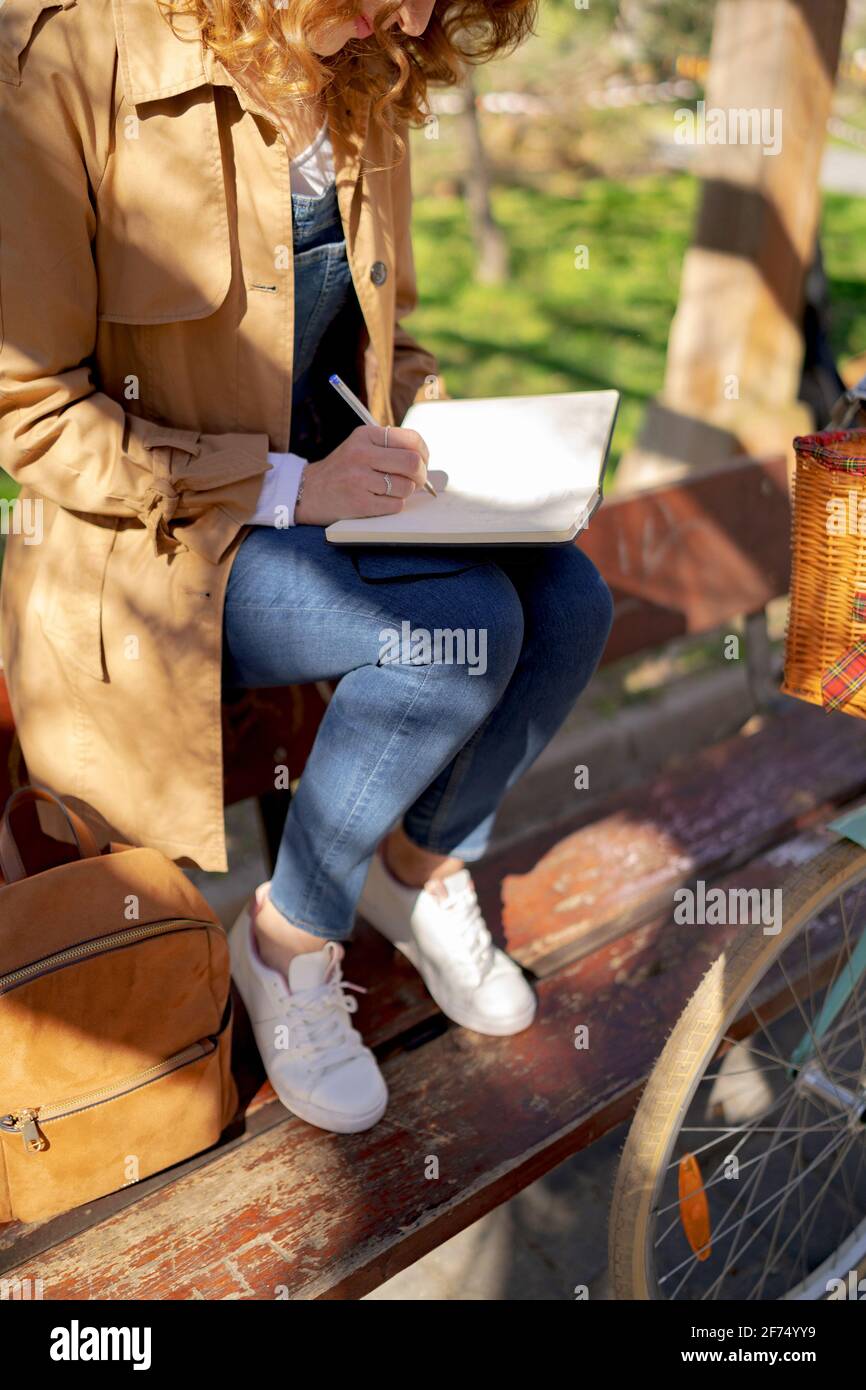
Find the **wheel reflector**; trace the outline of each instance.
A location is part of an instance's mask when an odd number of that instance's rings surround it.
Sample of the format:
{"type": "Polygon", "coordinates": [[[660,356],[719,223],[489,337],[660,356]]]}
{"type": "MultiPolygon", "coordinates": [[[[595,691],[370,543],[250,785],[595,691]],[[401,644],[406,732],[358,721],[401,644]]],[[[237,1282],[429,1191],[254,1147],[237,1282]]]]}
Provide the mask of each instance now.
{"type": "Polygon", "coordinates": [[[686,1154],[679,1163],[679,1207],[681,1224],[691,1248],[698,1259],[702,1261],[708,1259],[711,1253],[711,1233],[709,1208],[699,1164],[694,1154],[686,1154]]]}

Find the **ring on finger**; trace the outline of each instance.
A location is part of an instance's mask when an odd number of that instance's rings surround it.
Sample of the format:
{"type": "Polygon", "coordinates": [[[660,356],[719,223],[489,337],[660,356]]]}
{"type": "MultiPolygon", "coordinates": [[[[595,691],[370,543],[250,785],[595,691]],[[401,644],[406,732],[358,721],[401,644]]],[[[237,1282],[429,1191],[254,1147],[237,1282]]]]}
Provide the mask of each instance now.
{"type": "Polygon", "coordinates": [[[389,435],[390,427],[385,425],[384,430],[384,443],[383,447],[388,448],[389,446],[389,435]]]}
{"type": "Polygon", "coordinates": [[[382,474],[386,489],[385,495],[391,497],[393,490],[393,485],[391,476],[387,473],[382,474]]]}

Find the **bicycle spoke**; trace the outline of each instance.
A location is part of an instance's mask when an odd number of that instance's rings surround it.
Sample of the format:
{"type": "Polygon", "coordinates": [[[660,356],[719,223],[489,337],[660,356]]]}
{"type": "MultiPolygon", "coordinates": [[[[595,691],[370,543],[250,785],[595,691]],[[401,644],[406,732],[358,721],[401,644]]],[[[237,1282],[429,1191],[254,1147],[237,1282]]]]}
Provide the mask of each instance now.
{"type": "MultiPolygon", "coordinates": [[[[764,1273],[754,1298],[759,1298],[771,1266],[771,1254],[788,1202],[791,1191],[786,1191],[778,1210],[776,1221],[770,1241],[770,1251],[764,1265],[764,1273]]],[[[786,1186],[791,1189],[792,1175],[796,1166],[799,1151],[796,1147],[791,1158],[791,1164],[788,1170],[786,1186]]],[[[795,1184],[795,1189],[802,1192],[802,1184],[795,1184]]]]}
{"type": "MultiPolygon", "coordinates": [[[[730,1179],[718,1175],[718,1169],[731,1158],[736,1156],[737,1150],[748,1141],[751,1131],[745,1130],[736,1146],[720,1160],[715,1171],[703,1185],[703,1190],[707,1192],[723,1183],[729,1182],[730,1179]]],[[[798,1126],[797,1132],[777,1146],[777,1152],[801,1141],[803,1136],[798,1126]]],[[[658,1217],[673,1209],[679,1209],[679,1200],[662,1207],[654,1208],[654,1215],[658,1217]]],[[[740,1173],[760,1161],[763,1155],[759,1154],[740,1163],[739,1168],[740,1173]]],[[[678,1159],[668,1165],[668,1169],[680,1166],[678,1159]]],[[[697,1151],[690,1151],[693,1157],[697,1157],[697,1151]]]]}
{"type": "MultiPolygon", "coordinates": [[[[856,1136],[851,1136],[847,1147],[843,1149],[841,1155],[837,1155],[836,1163],[829,1174],[812,1205],[815,1206],[818,1201],[827,1189],[834,1176],[840,1162],[844,1160],[851,1145],[855,1142],[856,1136]]],[[[778,1254],[783,1254],[785,1250],[802,1226],[802,1218],[786,1239],[778,1254]]],[[[818,1214],[816,1210],[805,1239],[801,1242],[804,1247],[808,1247],[808,1239],[818,1214]]],[[[826,1150],[806,1171],[806,1174],[827,1156],[826,1150]]],[[[755,1233],[754,1239],[759,1235],[763,1225],[755,1233]]]]}
{"type": "MultiPolygon", "coordinates": [[[[797,1126],[793,1126],[788,1129],[781,1129],[771,1126],[754,1128],[751,1133],[768,1133],[773,1134],[786,1132],[795,1134],[799,1132],[797,1126]]],[[[683,1127],[679,1133],[708,1132],[714,1132],[715,1127],[683,1127]]],[[[722,1130],[725,1135],[735,1134],[739,1132],[739,1127],[728,1127],[722,1130]]],[[[833,1126],[821,1124],[814,1128],[830,1128],[833,1126]]]]}
{"type": "MultiPolygon", "coordinates": [[[[731,1157],[735,1157],[739,1149],[748,1141],[752,1132],[748,1127],[744,1127],[742,1134],[737,1144],[720,1158],[708,1181],[704,1185],[704,1192],[720,1183],[730,1181],[719,1176],[721,1168],[731,1157]]],[[[679,1210],[679,1199],[664,1207],[655,1209],[653,1213],[656,1219],[672,1209],[679,1210]]],[[[679,1224],[679,1219],[675,1217],[666,1230],[654,1242],[656,1246],[660,1245],[674,1227],[679,1224]]],[[[705,1150],[712,1147],[716,1140],[696,1150],[689,1150],[695,1159],[705,1150]]],[[[678,1167],[680,1160],[675,1158],[666,1166],[666,1173],[678,1167]]],[[[760,1154],[740,1166],[740,1170],[760,1161],[760,1154]]],[[[787,1139],[778,1147],[783,1147],[795,1140],[787,1139]]],[[[782,1096],[776,1104],[781,1105],[786,1098],[782,1096]]],[[[762,1118],[773,1111],[774,1105],[762,1118]]]]}
{"type": "MultiPolygon", "coordinates": [[[[790,1063],[787,1059],[783,1058],[777,1053],[774,1056],[759,1049],[753,1045],[750,1038],[750,1051],[755,1055],[771,1062],[779,1069],[787,1074],[790,1068],[790,1063]]],[[[741,1045],[743,1039],[734,1039],[725,1034],[719,1042],[728,1042],[736,1046],[741,1045]]]]}
{"type": "MultiPolygon", "coordinates": [[[[720,1159],[713,1173],[702,1188],[705,1193],[732,1181],[720,1173],[722,1166],[732,1157],[736,1157],[737,1151],[750,1139],[750,1132],[746,1131],[736,1145],[720,1159]]],[[[803,1132],[799,1131],[776,1146],[777,1154],[787,1147],[793,1145],[801,1145],[804,1135],[815,1131],[808,1127],[803,1132]]],[[[660,1247],[674,1229],[680,1225],[680,1218],[678,1213],[662,1233],[654,1241],[654,1247],[660,1247]]],[[[679,1213],[680,1203],[678,1198],[662,1207],[654,1208],[653,1213],[656,1219],[672,1211],[679,1213]]],[[[739,1174],[761,1162],[764,1156],[762,1152],[739,1164],[739,1174]]],[[[668,1167],[679,1166],[677,1161],[668,1167]]]]}
{"type": "MultiPolygon", "coordinates": [[[[735,1222],[727,1226],[723,1223],[720,1229],[713,1234],[713,1240],[716,1244],[733,1231],[739,1229],[749,1216],[756,1213],[783,1193],[774,1193],[742,1216],[735,1222]]],[[[804,1176],[820,1163],[839,1144],[839,1136],[835,1140],[831,1140],[807,1168],[802,1176],[804,1176]]],[[[663,1277],[669,1278],[686,1264],[693,1266],[697,1261],[697,1255],[693,1253],[690,1257],[686,1257],[681,1263],[663,1277]]],[[[732,1207],[726,1215],[730,1215],[730,1211],[738,1204],[744,1194],[739,1192],[732,1207]]],[[[750,1181],[750,1187],[754,1182],[754,1178],[750,1181]]],[[[724,1277],[724,1269],[719,1277],[724,1277]]]]}
{"type": "MultiPolygon", "coordinates": [[[[844,895],[840,895],[840,905],[842,914],[843,928],[848,952],[849,964],[853,956],[848,928],[848,922],[844,904],[844,895]]],[[[860,1037],[861,1055],[866,1057],[866,1039],[858,1011],[857,1018],[860,1037]]],[[[858,994],[862,980],[862,975],[853,985],[853,991],[854,995],[858,994]]]]}
{"type": "MultiPolygon", "coordinates": [[[[779,1150],[774,1138],[773,1142],[768,1145],[761,1162],[748,1186],[748,1192],[738,1195],[747,1195],[748,1199],[745,1211],[737,1225],[741,1231],[752,1210],[755,1198],[760,1189],[761,1179],[771,1156],[779,1150]]],[[[734,1265],[740,1237],[738,1233],[728,1257],[729,1267],[734,1265]]],[[[793,1096],[793,1103],[796,1104],[798,1099],[796,1091],[793,1096]]],[[[736,1201],[728,1210],[728,1216],[736,1205],[736,1201]]],[[[793,1127],[795,1133],[797,1127],[793,1127]]]]}
{"type": "MultiPolygon", "coordinates": [[[[807,1168],[804,1173],[797,1181],[801,1181],[803,1176],[807,1174],[820,1164],[838,1144],[844,1136],[843,1134],[836,1138],[835,1143],[830,1143],[807,1168]]],[[[739,1249],[740,1259],[746,1251],[757,1238],[765,1226],[772,1216],[772,1211],[748,1240],[745,1245],[739,1249]]],[[[751,1214],[755,1214],[770,1202],[774,1200],[777,1194],[773,1194],[755,1207],[751,1214]]],[[[727,1271],[723,1270],[710,1288],[715,1288],[724,1277],[727,1271]]],[[[748,1217],[748,1213],[737,1223],[740,1227],[748,1217]]],[[[790,1240],[790,1236],[786,1242],[786,1247],[790,1240]]],[[[706,1297],[706,1294],[701,1297],[706,1297]]]]}
{"type": "Polygon", "coordinates": [[[701,1079],[699,1085],[709,1081],[720,1080],[727,1080],[735,1076],[750,1076],[767,1073],[777,1070],[782,1070],[781,1064],[777,1063],[771,1067],[755,1068],[746,1068],[741,1071],[709,1073],[705,1074],[701,1079]]]}
{"type": "MultiPolygon", "coordinates": [[[[739,1203],[750,1190],[760,1170],[756,1169],[755,1173],[751,1174],[745,1185],[739,1189],[733,1202],[728,1209],[726,1215],[730,1215],[739,1203]]],[[[680,1265],[675,1267],[670,1273],[674,1273],[685,1264],[694,1264],[697,1260],[697,1254],[693,1254],[691,1258],[687,1257],[680,1265]]],[[[796,1100],[796,1094],[791,1095],[782,1118],[786,1119],[796,1100]]],[[[724,1229],[713,1234],[713,1240],[715,1244],[725,1233],[724,1229]]],[[[765,1152],[761,1157],[761,1165],[765,1165],[767,1156],[765,1152]]]]}

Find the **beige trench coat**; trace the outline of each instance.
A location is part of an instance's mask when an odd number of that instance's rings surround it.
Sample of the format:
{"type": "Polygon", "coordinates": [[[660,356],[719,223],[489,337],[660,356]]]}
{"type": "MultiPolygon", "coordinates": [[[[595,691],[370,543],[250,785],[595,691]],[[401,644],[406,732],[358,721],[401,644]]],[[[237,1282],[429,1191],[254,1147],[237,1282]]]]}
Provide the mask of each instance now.
{"type": "MultiPolygon", "coordinates": [[[[12,705],[30,777],[54,789],[90,820],[99,836],[156,847],[173,859],[225,871],[220,689],[223,602],[228,574],[267,470],[267,451],[289,449],[293,330],[292,228],[288,148],[274,124],[201,44],[174,36],[152,0],[14,0],[0,9],[0,463],[22,486],[21,503],[41,505],[42,543],[27,542],[36,512],[11,513],[0,604],[0,640],[12,705]]],[[[435,362],[399,325],[417,300],[409,229],[411,197],[408,157],[397,165],[393,138],[369,119],[369,99],[352,94],[343,104],[354,134],[342,138],[332,121],[337,190],[351,271],[365,322],[357,359],[362,390],[377,420],[397,424],[414,398],[439,391],[435,362]]],[[[63,839],[61,827],[49,817],[42,824],[63,839]]]]}

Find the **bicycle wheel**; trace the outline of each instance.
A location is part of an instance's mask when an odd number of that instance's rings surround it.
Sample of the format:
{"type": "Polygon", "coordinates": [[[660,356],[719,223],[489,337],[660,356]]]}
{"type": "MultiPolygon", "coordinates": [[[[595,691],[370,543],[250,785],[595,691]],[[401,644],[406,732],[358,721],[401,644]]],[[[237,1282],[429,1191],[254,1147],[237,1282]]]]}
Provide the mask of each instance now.
{"type": "Polygon", "coordinates": [[[814,1299],[848,1296],[842,1281],[864,1264],[866,1238],[866,851],[843,840],[791,875],[782,888],[782,929],[772,937],[759,926],[745,926],[708,970],[671,1033],[644,1091],[623,1151],[612,1200],[609,1256],[615,1299],[814,1299]]]}

